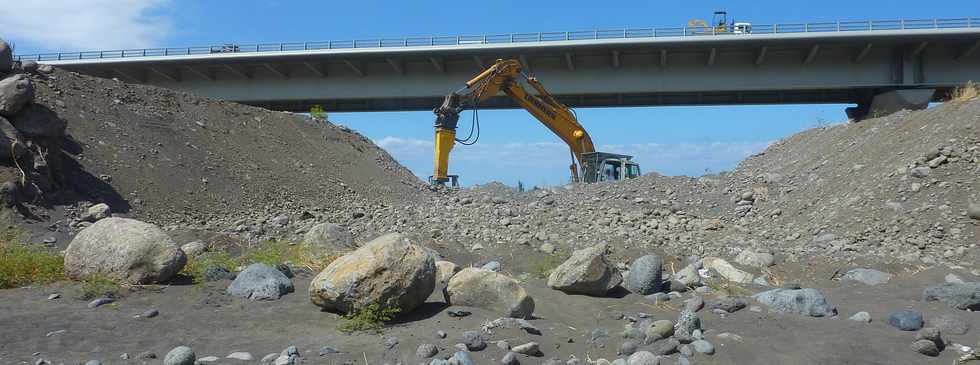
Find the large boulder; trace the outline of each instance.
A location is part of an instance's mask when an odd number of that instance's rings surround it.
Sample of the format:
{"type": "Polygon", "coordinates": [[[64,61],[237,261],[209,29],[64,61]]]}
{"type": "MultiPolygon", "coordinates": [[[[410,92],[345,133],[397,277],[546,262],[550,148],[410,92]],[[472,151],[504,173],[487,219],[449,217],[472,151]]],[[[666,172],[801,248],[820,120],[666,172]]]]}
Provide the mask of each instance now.
{"type": "Polygon", "coordinates": [[[436,269],[434,258],[427,250],[411,242],[407,237],[397,233],[383,235],[369,242],[360,248],[335,260],[313,279],[309,288],[309,295],[314,304],[328,310],[344,313],[349,313],[374,303],[384,307],[397,306],[402,313],[410,312],[425,302],[434,289],[436,269]]]}
{"type": "Polygon", "coordinates": [[[313,226],[303,237],[303,243],[313,246],[327,248],[340,251],[354,249],[355,247],[352,236],[349,230],[339,225],[331,223],[320,223],[313,226]]]}
{"type": "Polygon", "coordinates": [[[534,311],[534,301],[518,281],[503,274],[477,268],[465,268],[451,278],[446,289],[446,295],[451,305],[457,305],[481,308],[501,313],[509,317],[529,319],[534,311]]]}
{"type": "Polygon", "coordinates": [[[65,273],[69,278],[82,280],[100,274],[123,283],[136,284],[147,284],[168,281],[186,265],[186,256],[176,243],[160,228],[152,224],[126,218],[106,218],[79,232],[67,247],[64,262],[65,273]]]}
{"type": "Polygon", "coordinates": [[[28,151],[20,133],[6,118],[0,116],[0,161],[12,161],[25,155],[28,151]]]}
{"type": "Polygon", "coordinates": [[[662,284],[662,275],[663,261],[658,255],[653,254],[643,256],[633,261],[630,266],[629,274],[625,282],[625,288],[631,292],[642,295],[647,295],[661,291],[662,284]]]}
{"type": "Polygon", "coordinates": [[[60,137],[64,136],[67,125],[66,121],[58,116],[56,112],[41,104],[31,103],[21,109],[19,113],[10,117],[10,121],[23,135],[34,137],[60,137]]]}
{"type": "Polygon", "coordinates": [[[763,292],[753,295],[754,299],[768,306],[770,312],[781,313],[789,313],[806,315],[814,317],[829,317],[837,314],[836,308],[827,302],[826,298],[817,289],[807,288],[805,289],[775,289],[763,292]]]}
{"type": "Polygon", "coordinates": [[[35,88],[30,78],[24,74],[14,74],[0,80],[0,116],[9,117],[15,115],[26,105],[33,100],[35,93],[35,88]]]}
{"type": "Polygon", "coordinates": [[[13,57],[12,50],[9,44],[4,40],[0,37],[0,75],[10,72],[12,70],[13,62],[13,57]]]}
{"type": "Polygon", "coordinates": [[[571,257],[551,272],[547,284],[551,288],[568,293],[601,296],[617,286],[622,282],[622,277],[616,268],[608,262],[606,256],[608,248],[604,243],[592,247],[574,251],[571,257]]]}
{"type": "Polygon", "coordinates": [[[924,301],[941,301],[950,307],[962,310],[967,310],[976,311],[980,310],[980,282],[965,282],[963,283],[945,283],[928,287],[923,292],[922,296],[924,301]]]}
{"type": "Polygon", "coordinates": [[[278,269],[261,263],[255,263],[247,267],[241,272],[227,289],[227,293],[230,295],[255,300],[275,300],[286,294],[294,291],[294,287],[292,281],[278,269]]]}

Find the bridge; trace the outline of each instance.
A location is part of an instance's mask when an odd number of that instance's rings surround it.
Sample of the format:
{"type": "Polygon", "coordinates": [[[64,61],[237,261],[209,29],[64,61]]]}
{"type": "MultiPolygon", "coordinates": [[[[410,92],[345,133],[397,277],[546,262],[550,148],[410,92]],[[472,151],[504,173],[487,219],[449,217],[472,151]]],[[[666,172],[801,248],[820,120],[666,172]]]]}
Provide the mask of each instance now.
{"type": "MultiPolygon", "coordinates": [[[[574,107],[689,105],[837,103],[857,104],[847,112],[858,118],[869,113],[886,113],[901,108],[924,107],[927,102],[942,99],[949,90],[970,80],[980,80],[980,17],[953,19],[858,21],[762,25],[754,24],[750,33],[717,30],[709,27],[645,28],[467,36],[427,37],[166,48],[18,55],[17,59],[38,61],[86,74],[175,89],[206,96],[280,110],[303,112],[318,104],[328,111],[430,110],[439,104],[443,97],[498,58],[518,58],[528,72],[538,77],[563,102],[574,107]]],[[[503,96],[485,102],[484,108],[515,107],[503,96]]]]}

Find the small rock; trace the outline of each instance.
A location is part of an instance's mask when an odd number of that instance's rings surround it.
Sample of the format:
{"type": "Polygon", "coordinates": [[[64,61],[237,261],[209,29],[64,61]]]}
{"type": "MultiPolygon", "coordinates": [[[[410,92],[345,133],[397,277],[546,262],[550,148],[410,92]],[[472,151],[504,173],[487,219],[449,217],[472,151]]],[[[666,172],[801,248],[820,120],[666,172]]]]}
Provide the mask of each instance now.
{"type": "Polygon", "coordinates": [[[924,178],[929,176],[930,172],[930,168],[924,166],[920,166],[912,169],[909,172],[910,176],[917,178],[924,178]]]}
{"type": "Polygon", "coordinates": [[[195,354],[191,348],[186,346],[178,346],[167,353],[164,358],[163,365],[194,365],[196,358],[195,354]]]}
{"type": "MultiPolygon", "coordinates": [[[[216,362],[220,360],[221,359],[216,356],[208,356],[197,359],[196,362],[198,364],[205,363],[216,362]]],[[[273,360],[271,359],[262,361],[264,363],[273,360]]],[[[277,357],[276,353],[271,355],[276,355],[277,357]]]]}
{"type": "Polygon", "coordinates": [[[916,331],[923,327],[923,318],[920,312],[909,310],[901,310],[890,314],[888,320],[888,324],[901,330],[906,331],[916,331]]]}
{"type": "Polygon", "coordinates": [[[185,244],[180,248],[184,252],[187,257],[195,257],[199,256],[207,251],[207,245],[202,241],[197,240],[185,244]]]}
{"type": "Polygon", "coordinates": [[[520,363],[516,353],[512,352],[507,352],[501,359],[501,364],[504,365],[519,365],[520,363]]]}
{"type": "Polygon", "coordinates": [[[528,343],[516,346],[511,349],[512,352],[529,356],[537,356],[541,354],[538,343],[534,342],[530,342],[528,343]]]}
{"type": "Polygon", "coordinates": [[[973,219],[976,220],[980,220],[980,203],[972,203],[968,206],[967,213],[968,217],[973,219]]]}
{"type": "Polygon", "coordinates": [[[430,358],[434,356],[438,353],[438,350],[434,344],[430,344],[426,343],[427,344],[422,344],[418,346],[416,354],[418,358],[430,358]]]}
{"type": "Polygon", "coordinates": [[[694,355],[694,350],[689,346],[691,345],[683,345],[679,347],[678,351],[682,356],[686,357],[690,357],[694,355]]]}
{"type": "Polygon", "coordinates": [[[704,307],[704,300],[699,296],[694,296],[689,299],[685,301],[685,310],[693,312],[696,312],[700,310],[704,307]]]}
{"type": "Polygon", "coordinates": [[[623,342],[620,347],[619,355],[624,356],[628,356],[634,354],[638,350],[639,346],[636,342],[627,340],[623,342]]]}
{"type": "Polygon", "coordinates": [[[675,353],[681,344],[677,339],[673,338],[667,338],[661,340],[655,341],[648,345],[649,350],[654,354],[660,356],[666,356],[675,353]]]}
{"type": "Polygon", "coordinates": [[[856,268],[848,271],[842,275],[841,279],[847,281],[856,281],[871,286],[887,284],[893,275],[888,273],[872,269],[856,268]]]}
{"type": "Polygon", "coordinates": [[[651,352],[647,351],[638,351],[629,356],[625,363],[628,365],[659,365],[659,358],[651,352]]]}
{"type": "Polygon", "coordinates": [[[480,332],[474,331],[467,331],[463,333],[461,342],[466,346],[467,350],[472,351],[478,351],[482,350],[486,348],[486,344],[480,332]]]}
{"type": "Polygon", "coordinates": [[[500,340],[496,342],[496,346],[500,349],[505,351],[509,351],[511,347],[509,343],[505,340],[500,340]]]}
{"type": "Polygon", "coordinates": [[[825,297],[815,289],[809,288],[792,290],[788,289],[775,289],[753,295],[754,299],[769,307],[769,312],[782,313],[792,313],[806,315],[814,317],[830,317],[837,314],[836,308],[828,303],[825,297]]]}
{"type": "Polygon", "coordinates": [[[645,339],[646,343],[649,343],[670,337],[674,334],[674,323],[669,320],[656,320],[645,330],[645,339]]]}
{"type": "Polygon", "coordinates": [[[682,311],[678,318],[676,323],[674,326],[674,336],[680,341],[684,343],[689,343],[693,341],[693,332],[701,328],[701,322],[699,317],[694,312],[686,311],[682,311]]]}
{"type": "Polygon", "coordinates": [[[47,299],[49,300],[53,300],[58,299],[60,298],[60,294],[56,293],[49,295],[47,299]]]}
{"type": "Polygon", "coordinates": [[[84,363],[84,365],[102,365],[102,362],[98,360],[89,360],[84,363]]]}
{"type": "Polygon", "coordinates": [[[88,308],[96,308],[106,304],[113,303],[116,299],[103,297],[104,298],[99,298],[91,301],[87,304],[88,308]]]}
{"type": "Polygon", "coordinates": [[[743,250],[735,257],[735,262],[741,265],[759,268],[764,268],[772,266],[776,263],[774,257],[771,253],[763,252],[757,252],[749,250],[743,250]]]}
{"type": "Polygon", "coordinates": [[[445,331],[439,330],[435,334],[437,338],[443,339],[447,337],[447,333],[445,331]]]}
{"type": "Polygon", "coordinates": [[[855,321],[867,323],[871,323],[871,317],[869,313],[864,311],[860,312],[858,312],[853,315],[849,318],[850,320],[855,321]]]}
{"type": "Polygon", "coordinates": [[[703,340],[696,340],[691,343],[691,345],[696,352],[705,354],[710,355],[714,354],[715,350],[714,346],[710,342],[703,340]]]}
{"type": "Polygon", "coordinates": [[[159,315],[159,310],[155,309],[148,309],[141,314],[140,317],[145,318],[153,318],[159,315]]]}
{"type": "Polygon", "coordinates": [[[911,348],[917,352],[926,356],[935,357],[939,355],[940,351],[936,345],[933,341],[926,340],[916,340],[911,344],[911,348]]]}
{"type": "Polygon", "coordinates": [[[746,307],[748,302],[743,298],[737,297],[724,297],[720,298],[706,301],[705,304],[708,308],[715,309],[719,309],[725,312],[733,313],[746,307]]]}
{"type": "Polygon", "coordinates": [[[924,301],[941,301],[951,307],[962,310],[980,311],[980,283],[976,282],[967,282],[963,283],[945,283],[927,287],[923,292],[922,296],[924,301]]]}
{"type": "Polygon", "coordinates": [[[543,243],[543,244],[539,246],[539,250],[544,253],[551,254],[553,254],[556,250],[555,246],[553,244],[549,243],[543,243]]]}
{"type": "Polygon", "coordinates": [[[338,354],[341,352],[340,351],[333,347],[329,346],[324,346],[319,349],[318,354],[320,356],[325,356],[334,354],[338,354]]]}
{"type": "Polygon", "coordinates": [[[629,275],[623,285],[628,291],[642,295],[648,295],[660,291],[662,284],[663,259],[656,255],[650,254],[641,257],[633,261],[629,270],[629,275]]]}
{"type": "Polygon", "coordinates": [[[273,300],[278,299],[285,294],[293,292],[294,288],[291,280],[279,270],[271,266],[259,263],[255,263],[250,265],[240,273],[228,288],[227,293],[233,296],[245,298],[253,300],[273,300]]]}
{"type": "Polygon", "coordinates": [[[502,266],[500,262],[496,261],[489,261],[481,267],[484,271],[485,270],[496,272],[500,272],[502,268],[502,266]]]}
{"type": "Polygon", "coordinates": [[[229,359],[234,359],[244,361],[250,361],[254,360],[254,358],[252,354],[248,352],[234,352],[230,354],[225,357],[229,359]]]}

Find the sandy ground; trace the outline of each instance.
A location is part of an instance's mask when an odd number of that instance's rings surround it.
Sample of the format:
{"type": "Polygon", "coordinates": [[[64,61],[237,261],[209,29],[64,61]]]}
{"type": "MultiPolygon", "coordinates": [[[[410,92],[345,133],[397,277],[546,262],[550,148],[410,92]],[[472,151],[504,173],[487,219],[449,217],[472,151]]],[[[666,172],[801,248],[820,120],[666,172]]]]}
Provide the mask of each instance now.
{"type": "MultiPolygon", "coordinates": [[[[75,364],[96,358],[106,364],[157,364],[172,347],[189,344],[200,358],[211,355],[221,357],[220,364],[244,363],[223,358],[234,351],[248,351],[257,359],[296,344],[306,364],[364,364],[396,363],[413,364],[425,362],[414,355],[419,344],[436,343],[441,356],[450,356],[463,331],[479,329],[482,322],[500,317],[482,309],[464,308],[474,314],[464,318],[449,318],[440,293],[433,293],[427,304],[390,325],[382,334],[364,333],[349,335],[336,331],[342,320],[337,314],[322,312],[308,301],[307,290],[311,274],[294,277],[297,291],[276,301],[253,302],[223,295],[228,281],[196,285],[180,285],[132,290],[114,304],[90,310],[84,301],[73,298],[77,285],[69,283],[0,291],[0,364],[33,364],[34,353],[55,363],[75,364]],[[150,319],[133,317],[152,307],[160,310],[160,316],[150,319]],[[334,347],[343,353],[320,357],[317,351],[324,346],[334,347]],[[156,353],[158,360],[138,360],[135,355],[148,351],[156,353]],[[388,337],[397,337],[399,344],[390,350],[384,345],[388,337]],[[435,337],[438,329],[448,332],[446,340],[435,337]],[[47,300],[51,293],[62,293],[61,299],[47,300]],[[135,359],[120,360],[124,352],[135,359]]],[[[854,264],[819,263],[810,265],[784,264],[773,267],[775,274],[808,287],[819,288],[839,310],[840,318],[818,318],[752,312],[747,308],[723,318],[707,310],[699,311],[706,338],[716,346],[716,355],[695,355],[696,364],[951,364],[958,355],[950,346],[937,359],[921,355],[908,348],[916,335],[887,326],[888,313],[906,308],[921,311],[926,319],[939,314],[955,314],[967,321],[972,329],[965,336],[947,335],[949,341],[974,346],[980,321],[978,314],[948,308],[941,303],[920,301],[921,290],[953,271],[934,269],[918,272],[913,268],[879,267],[896,275],[888,284],[874,287],[829,279],[836,270],[852,268],[854,264]],[[857,311],[870,311],[873,321],[869,324],[846,320],[857,311]],[[724,331],[742,336],[740,341],[718,338],[724,331]]],[[[675,319],[683,303],[677,299],[662,307],[639,295],[601,298],[567,294],[547,288],[543,279],[531,276],[525,284],[536,303],[534,324],[544,333],[538,337],[515,329],[496,329],[487,336],[489,347],[472,355],[478,364],[498,363],[504,353],[491,342],[505,339],[513,346],[536,340],[546,356],[520,359],[525,364],[538,364],[552,357],[567,360],[571,354],[581,359],[616,358],[625,321],[615,314],[649,313],[656,319],[675,319]],[[592,343],[589,336],[595,328],[608,330],[609,337],[592,343]]],[[[502,258],[505,270],[517,276],[535,256],[522,256],[525,260],[502,258]]],[[[464,267],[487,260],[462,254],[453,259],[464,267]]],[[[977,280],[968,273],[955,272],[966,280],[977,280]]],[[[745,287],[749,294],[763,290],[756,287],[745,287]]],[[[676,363],[676,353],[664,364],[676,363]]]]}

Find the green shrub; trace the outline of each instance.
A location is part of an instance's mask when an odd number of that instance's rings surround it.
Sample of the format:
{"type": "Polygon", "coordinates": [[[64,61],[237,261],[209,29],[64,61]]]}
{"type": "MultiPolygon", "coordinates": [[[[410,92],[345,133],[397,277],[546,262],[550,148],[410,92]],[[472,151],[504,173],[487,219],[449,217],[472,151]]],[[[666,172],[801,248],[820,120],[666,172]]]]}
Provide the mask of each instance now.
{"type": "Polygon", "coordinates": [[[34,284],[44,284],[64,279],[64,270],[63,257],[55,253],[43,249],[25,246],[9,241],[2,241],[0,245],[0,289],[14,288],[34,284]]]}
{"type": "Polygon", "coordinates": [[[539,256],[530,263],[530,273],[542,279],[547,279],[551,272],[565,261],[565,256],[558,252],[554,254],[547,254],[539,256]]]}
{"type": "Polygon", "coordinates": [[[338,328],[339,331],[347,333],[366,331],[371,331],[379,333],[384,329],[384,324],[393,320],[397,314],[402,310],[396,306],[388,306],[383,308],[377,303],[373,303],[369,305],[344,316],[344,322],[338,328]]]}
{"type": "Polygon", "coordinates": [[[116,298],[120,297],[124,289],[119,283],[105,275],[98,274],[81,281],[76,294],[76,298],[83,300],[88,300],[105,297],[116,298]]]}
{"type": "Polygon", "coordinates": [[[313,271],[320,271],[340,255],[335,252],[328,252],[324,249],[304,244],[295,244],[285,241],[270,240],[261,242],[253,246],[243,247],[238,255],[234,256],[224,251],[207,252],[197,257],[190,258],[182,271],[184,275],[191,277],[196,284],[203,281],[204,271],[209,268],[220,267],[233,272],[240,267],[256,263],[261,263],[272,266],[286,263],[295,266],[304,266],[313,271]]]}

